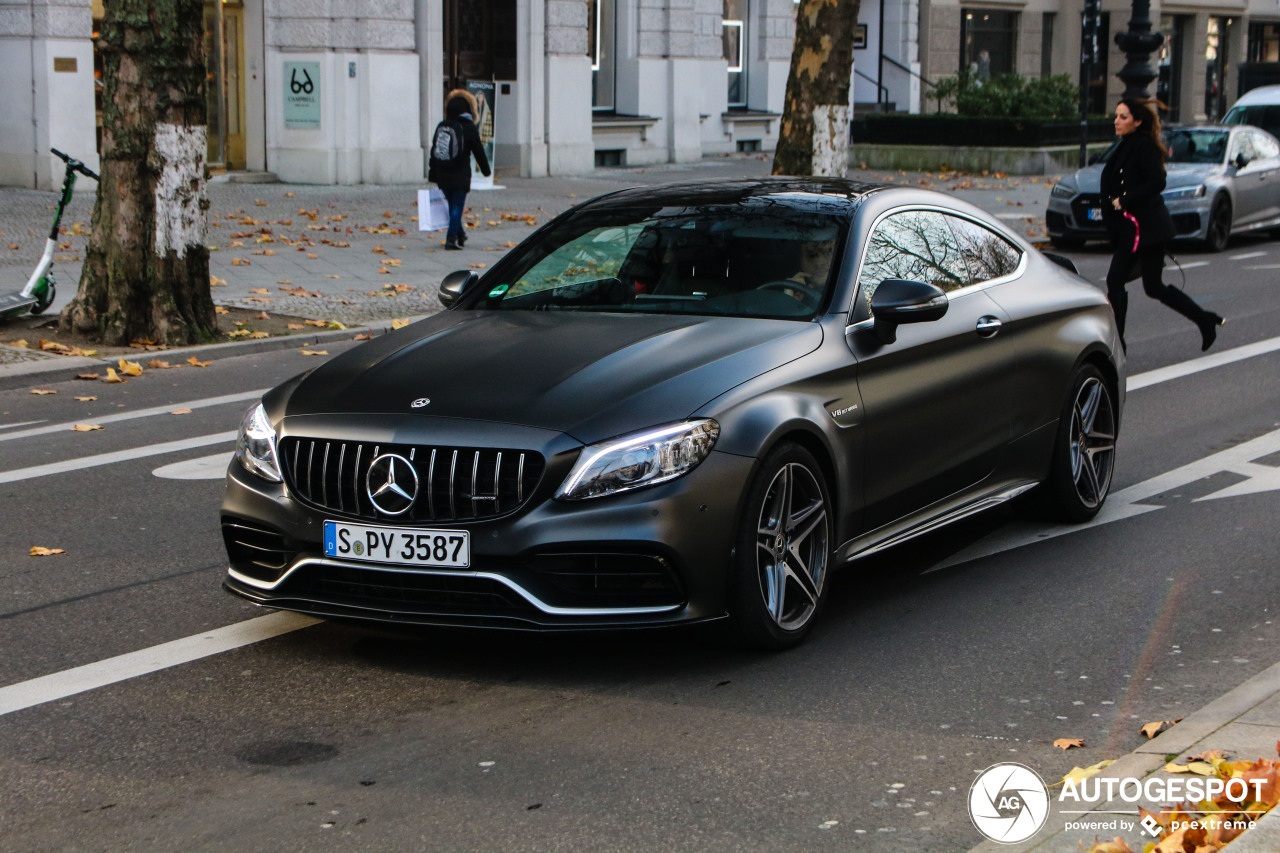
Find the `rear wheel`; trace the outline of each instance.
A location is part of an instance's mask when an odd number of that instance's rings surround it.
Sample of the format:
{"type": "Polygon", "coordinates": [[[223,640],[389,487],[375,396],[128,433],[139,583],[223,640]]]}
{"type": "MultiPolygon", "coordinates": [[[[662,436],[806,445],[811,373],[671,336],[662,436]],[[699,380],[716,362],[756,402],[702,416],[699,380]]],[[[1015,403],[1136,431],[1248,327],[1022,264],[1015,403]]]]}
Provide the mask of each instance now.
{"type": "Polygon", "coordinates": [[[1205,239],[1206,246],[1210,251],[1219,252],[1226,249],[1230,239],[1232,218],[1232,207],[1229,199],[1220,195],[1214,201],[1211,211],[1205,239]]]}
{"type": "Polygon", "coordinates": [[[1060,419],[1054,446],[1049,478],[1028,497],[1038,499],[1045,514],[1059,521],[1082,522],[1093,518],[1099,511],[1109,492],[1114,464],[1117,423],[1112,392],[1101,372],[1094,365],[1085,365],[1077,371],[1060,419]]]}
{"type": "Polygon", "coordinates": [[[768,455],[751,485],[736,539],[733,580],[730,595],[732,624],[740,640],[753,647],[778,651],[795,645],[807,636],[826,598],[832,537],[832,524],[827,485],[815,458],[801,446],[785,443],[768,455]]]}

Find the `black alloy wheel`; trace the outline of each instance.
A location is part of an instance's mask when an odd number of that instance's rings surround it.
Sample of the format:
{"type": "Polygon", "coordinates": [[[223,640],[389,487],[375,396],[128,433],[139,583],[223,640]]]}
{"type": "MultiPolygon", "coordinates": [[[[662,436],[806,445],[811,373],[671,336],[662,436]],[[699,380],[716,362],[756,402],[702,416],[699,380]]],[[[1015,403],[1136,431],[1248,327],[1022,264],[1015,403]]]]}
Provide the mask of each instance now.
{"type": "Polygon", "coordinates": [[[732,623],[740,640],[757,649],[780,650],[799,644],[809,632],[827,596],[832,540],[832,516],[826,481],[813,455],[797,444],[781,444],[766,457],[749,490],[736,541],[734,570],[730,594],[732,623]]]}
{"type": "Polygon", "coordinates": [[[1084,365],[1076,373],[1058,425],[1049,478],[1027,497],[1040,500],[1042,513],[1055,520],[1076,523],[1091,520],[1101,508],[1109,492],[1114,467],[1117,423],[1112,390],[1098,368],[1092,365],[1084,365]]]}
{"type": "Polygon", "coordinates": [[[1226,249],[1231,235],[1232,215],[1232,206],[1230,201],[1226,196],[1220,195],[1215,198],[1212,206],[1206,234],[1206,247],[1212,252],[1220,252],[1226,249]]]}

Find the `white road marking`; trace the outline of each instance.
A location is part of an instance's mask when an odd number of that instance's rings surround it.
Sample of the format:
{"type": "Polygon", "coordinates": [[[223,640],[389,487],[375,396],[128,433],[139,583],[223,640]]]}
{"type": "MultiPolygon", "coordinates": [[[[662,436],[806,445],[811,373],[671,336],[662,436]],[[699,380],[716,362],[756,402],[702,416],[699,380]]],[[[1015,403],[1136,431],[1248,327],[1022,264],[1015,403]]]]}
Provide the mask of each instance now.
{"type": "Polygon", "coordinates": [[[220,480],[224,478],[231,458],[230,454],[224,452],[194,459],[178,462],[155,469],[152,474],[159,478],[182,480],[220,480]]]}
{"type": "Polygon", "coordinates": [[[1264,256],[1268,254],[1266,251],[1257,251],[1255,252],[1244,253],[1228,256],[1228,259],[1235,261],[1249,259],[1264,256]]]}
{"type": "Polygon", "coordinates": [[[231,431],[169,442],[74,459],[0,473],[0,484],[14,482],[94,467],[220,443],[235,441],[238,432],[231,431]]]}
{"type": "Polygon", "coordinates": [[[1211,262],[1205,261],[1196,261],[1198,262],[1179,263],[1175,265],[1183,270],[1209,266],[1211,262]]]}
{"type": "Polygon", "coordinates": [[[47,422],[43,420],[36,420],[38,421],[21,422],[10,424],[6,424],[0,425],[0,430],[18,428],[16,427],[28,426],[47,422]]]}
{"type": "Polygon", "coordinates": [[[221,653],[269,639],[316,624],[321,620],[294,613],[276,612],[271,614],[97,662],[0,688],[0,716],[221,653]]]}
{"type": "Polygon", "coordinates": [[[1274,338],[1222,351],[1132,376],[1127,378],[1126,389],[1131,391],[1180,378],[1206,370],[1274,352],[1280,349],[1280,337],[1274,338]]]}
{"type": "Polygon", "coordinates": [[[1253,271],[1262,270],[1271,270],[1280,269],[1280,264],[1267,264],[1265,265],[1256,265],[1246,266],[1245,269],[1253,271]]]}
{"type": "Polygon", "coordinates": [[[1096,527],[1162,509],[1162,505],[1149,502],[1156,496],[1224,472],[1234,473],[1247,479],[1199,498],[1195,502],[1280,490],[1280,469],[1253,461],[1280,451],[1280,429],[1193,462],[1110,495],[1099,514],[1089,522],[1081,524],[1040,524],[1021,522],[1007,524],[994,533],[956,553],[925,573],[932,572],[1048,539],[1096,527]]]}
{"type": "MultiPolygon", "coordinates": [[[[140,410],[93,417],[92,422],[98,424],[114,423],[151,416],[169,414],[175,410],[185,408],[193,409],[257,400],[270,389],[257,390],[159,406],[140,410]]],[[[43,435],[71,429],[76,423],[86,423],[85,418],[79,420],[61,423],[0,435],[0,441],[43,435]]]]}

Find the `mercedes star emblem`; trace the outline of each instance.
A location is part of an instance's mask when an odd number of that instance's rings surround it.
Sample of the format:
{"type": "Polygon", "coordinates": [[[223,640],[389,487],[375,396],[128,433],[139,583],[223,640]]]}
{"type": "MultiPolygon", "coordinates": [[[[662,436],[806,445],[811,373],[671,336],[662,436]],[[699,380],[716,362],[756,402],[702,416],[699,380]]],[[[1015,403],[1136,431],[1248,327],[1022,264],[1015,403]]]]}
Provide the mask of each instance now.
{"type": "Polygon", "coordinates": [[[384,454],[374,459],[366,475],[366,492],[374,507],[384,514],[394,516],[403,514],[411,508],[417,496],[419,485],[417,474],[411,462],[403,457],[395,454],[384,454]]]}
{"type": "Polygon", "coordinates": [[[411,408],[416,409],[422,408],[430,404],[430,399],[423,397],[414,400],[411,404],[411,408]]]}

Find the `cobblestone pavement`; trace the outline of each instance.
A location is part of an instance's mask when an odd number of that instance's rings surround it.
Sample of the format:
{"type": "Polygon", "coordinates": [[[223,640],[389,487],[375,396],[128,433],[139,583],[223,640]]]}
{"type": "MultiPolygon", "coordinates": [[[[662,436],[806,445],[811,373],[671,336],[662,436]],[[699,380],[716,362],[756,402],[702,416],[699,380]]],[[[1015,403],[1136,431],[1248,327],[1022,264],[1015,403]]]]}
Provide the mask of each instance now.
{"type": "MultiPolygon", "coordinates": [[[[598,169],[589,177],[501,178],[498,188],[469,194],[468,245],[461,252],[443,250],[443,232],[418,232],[416,186],[322,186],[210,182],[210,270],[216,303],[351,325],[438,312],[437,294],[440,280],[454,269],[485,269],[549,218],[588,198],[620,188],[677,181],[765,176],[772,165],[769,155],[742,155],[648,168],[598,169]]],[[[1042,232],[1044,204],[1054,179],[957,174],[943,175],[855,170],[852,179],[919,185],[949,191],[1001,216],[1012,226],[1035,237],[1042,232]]],[[[0,288],[19,290],[40,255],[57,196],[48,192],[0,187],[0,288]]],[[[48,316],[54,317],[76,291],[93,208],[95,183],[84,179],[64,218],[55,265],[60,288],[48,316]]]]}

